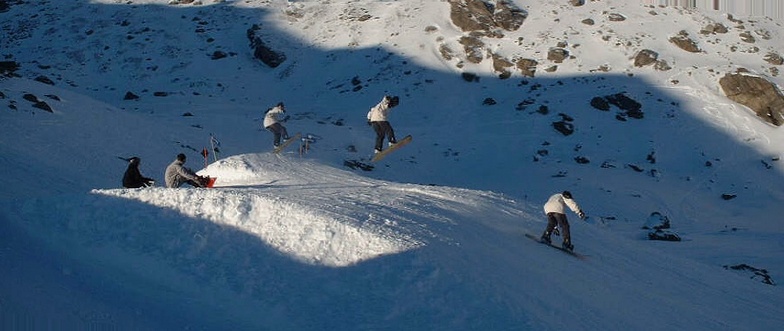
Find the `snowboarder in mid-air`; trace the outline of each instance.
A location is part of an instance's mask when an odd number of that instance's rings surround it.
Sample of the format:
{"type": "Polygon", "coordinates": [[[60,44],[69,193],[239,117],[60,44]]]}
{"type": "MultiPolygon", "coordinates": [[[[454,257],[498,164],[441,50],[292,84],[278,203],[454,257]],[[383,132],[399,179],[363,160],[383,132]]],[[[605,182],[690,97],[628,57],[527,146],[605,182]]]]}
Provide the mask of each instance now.
{"type": "Polygon", "coordinates": [[[264,128],[268,130],[273,133],[274,137],[273,142],[274,147],[278,147],[281,142],[281,136],[284,141],[289,139],[289,136],[286,127],[281,124],[281,122],[286,120],[279,117],[285,114],[285,107],[283,102],[279,102],[276,106],[271,108],[266,111],[263,123],[264,128]]]}
{"type": "Polygon", "coordinates": [[[192,170],[183,166],[186,161],[186,157],[185,154],[180,153],[172,163],[165,169],[165,182],[167,188],[179,188],[182,184],[187,183],[195,187],[206,187],[209,180],[209,178],[196,175],[192,170]]]}
{"type": "Polygon", "coordinates": [[[140,158],[135,156],[127,159],[129,163],[126,171],[122,179],[123,187],[128,188],[134,188],[149,187],[154,185],[154,181],[153,179],[142,176],[139,169],[140,163],[140,158]]]}
{"type": "Polygon", "coordinates": [[[586,216],[577,203],[573,199],[572,195],[568,190],[561,193],[553,194],[544,205],[544,211],[547,216],[548,222],[546,229],[541,237],[541,241],[550,244],[551,240],[550,235],[556,230],[556,226],[561,229],[560,232],[563,237],[562,248],[569,251],[573,251],[574,247],[571,241],[569,223],[564,212],[566,206],[570,209],[582,219],[586,216]]]}
{"type": "Polygon", "coordinates": [[[372,126],[376,134],[375,147],[375,153],[379,153],[382,151],[384,138],[388,138],[389,144],[391,146],[397,143],[393,129],[388,120],[388,113],[390,109],[396,107],[399,103],[399,97],[385,95],[377,105],[371,108],[367,115],[368,124],[372,126]]]}

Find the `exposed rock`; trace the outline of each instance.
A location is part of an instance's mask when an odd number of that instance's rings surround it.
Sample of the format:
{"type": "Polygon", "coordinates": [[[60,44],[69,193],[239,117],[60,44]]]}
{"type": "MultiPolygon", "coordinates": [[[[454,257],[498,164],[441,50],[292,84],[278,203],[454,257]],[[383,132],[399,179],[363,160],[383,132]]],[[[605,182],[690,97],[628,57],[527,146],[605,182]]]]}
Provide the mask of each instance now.
{"type": "Polygon", "coordinates": [[[497,54],[492,54],[493,65],[494,71],[498,73],[503,77],[508,78],[512,73],[507,69],[514,66],[514,63],[508,60],[497,54]]]}
{"type": "Polygon", "coordinates": [[[46,84],[51,85],[55,85],[54,81],[53,81],[49,78],[45,76],[41,75],[42,76],[38,76],[33,80],[46,84]]]}
{"type": "Polygon", "coordinates": [[[660,71],[667,71],[672,69],[672,68],[668,63],[666,60],[660,60],[656,62],[654,66],[654,69],[660,71]]]}
{"type": "Polygon", "coordinates": [[[655,230],[648,233],[648,239],[650,240],[669,241],[681,241],[681,239],[677,234],[670,231],[660,230],[655,230]]]}
{"type": "Polygon", "coordinates": [[[45,102],[38,99],[35,95],[28,93],[27,93],[23,95],[23,99],[27,100],[27,101],[31,102],[33,107],[36,108],[52,113],[53,113],[53,109],[45,102]]]}
{"type": "Polygon", "coordinates": [[[469,62],[476,63],[480,63],[484,59],[485,53],[485,45],[479,38],[472,36],[464,36],[460,38],[459,42],[464,46],[464,50],[466,54],[466,58],[469,62]]]}
{"type": "Polygon", "coordinates": [[[489,97],[483,100],[482,105],[490,106],[492,105],[496,105],[497,103],[498,102],[494,99],[489,97]]]}
{"type": "Polygon", "coordinates": [[[674,44],[678,47],[686,51],[695,53],[701,51],[696,42],[692,40],[689,36],[687,32],[682,30],[679,34],[670,38],[669,41],[674,44]]]}
{"type": "Polygon", "coordinates": [[[585,19],[581,21],[581,23],[591,26],[595,24],[595,21],[593,19],[587,18],[589,19],[585,19]]]}
{"type": "Polygon", "coordinates": [[[780,65],[784,64],[784,58],[782,58],[782,56],[778,54],[773,52],[770,52],[765,55],[764,60],[771,64],[776,65],[780,65]]]}
{"type": "Polygon", "coordinates": [[[127,91],[123,99],[124,100],[135,100],[139,99],[139,96],[129,91],[127,91]]]}
{"type": "Polygon", "coordinates": [[[547,59],[552,61],[556,63],[562,63],[565,59],[569,57],[569,52],[566,50],[562,48],[554,47],[556,48],[552,48],[548,51],[548,55],[547,59]]]}
{"type": "Polygon", "coordinates": [[[512,2],[503,0],[497,1],[495,5],[481,0],[449,0],[451,7],[450,15],[452,22],[464,32],[469,32],[482,31],[487,35],[493,37],[501,37],[504,35],[497,31],[500,28],[509,31],[515,31],[521,26],[528,15],[525,11],[516,7],[512,2]]]}
{"type": "Polygon", "coordinates": [[[704,27],[700,32],[702,34],[716,34],[718,33],[723,34],[728,32],[728,31],[727,27],[720,23],[711,23],[704,27]]]}
{"type": "Polygon", "coordinates": [[[741,264],[737,265],[725,265],[724,268],[728,270],[745,271],[752,273],[751,279],[759,278],[762,283],[775,286],[775,283],[772,278],[769,274],[767,270],[763,269],[756,268],[746,264],[741,264]]]}
{"type": "Polygon", "coordinates": [[[539,63],[535,60],[531,59],[521,59],[517,61],[516,66],[520,70],[522,75],[526,77],[534,77],[535,75],[536,68],[538,64],[539,63]]]}
{"type": "Polygon", "coordinates": [[[585,0],[569,0],[569,3],[574,6],[581,6],[585,4],[585,0]]]}
{"type": "Polygon", "coordinates": [[[439,47],[439,51],[443,59],[447,60],[448,61],[454,58],[454,52],[450,47],[445,44],[443,44],[439,47]]]}
{"type": "Polygon", "coordinates": [[[595,97],[591,99],[590,103],[592,107],[602,111],[607,111],[610,109],[610,105],[613,105],[624,111],[616,116],[617,120],[625,121],[627,117],[638,119],[642,119],[645,115],[641,109],[642,105],[635,100],[622,93],[616,93],[618,94],[609,95],[602,97],[595,97]]]}
{"type": "Polygon", "coordinates": [[[259,25],[255,24],[247,30],[247,36],[250,42],[250,47],[253,49],[254,57],[260,60],[270,67],[274,68],[285,62],[286,58],[284,53],[274,50],[266,44],[258,34],[261,29],[259,25]]]}
{"type": "Polygon", "coordinates": [[[480,78],[477,74],[468,72],[465,72],[461,74],[461,76],[465,81],[470,82],[479,82],[480,78]]]}
{"type": "Polygon", "coordinates": [[[737,73],[729,73],[722,77],[719,82],[725,94],[728,98],[749,108],[756,113],[757,116],[774,125],[781,126],[784,122],[784,96],[774,84],[761,77],[748,75],[739,72],[737,73]]]}
{"type": "Polygon", "coordinates": [[[642,228],[648,230],[652,230],[648,234],[648,240],[674,241],[681,241],[681,238],[675,233],[669,230],[671,226],[669,218],[665,216],[658,212],[652,212],[645,224],[644,224],[642,228]]]}
{"type": "Polygon", "coordinates": [[[659,212],[653,212],[648,218],[642,228],[650,230],[668,229],[672,226],[668,217],[663,215],[659,212]]]}
{"type": "Polygon", "coordinates": [[[225,58],[229,55],[228,54],[222,51],[218,50],[219,51],[214,51],[211,57],[212,60],[216,60],[220,59],[225,58]]]}
{"type": "Polygon", "coordinates": [[[566,136],[573,134],[574,130],[574,126],[573,124],[563,120],[562,121],[554,122],[552,124],[555,130],[566,136]]]}
{"type": "Polygon", "coordinates": [[[610,107],[610,105],[608,101],[601,97],[595,97],[591,99],[590,104],[590,105],[596,109],[603,111],[609,111],[610,107]]]}
{"type": "Polygon", "coordinates": [[[616,22],[625,21],[626,19],[627,18],[623,15],[619,13],[611,13],[608,15],[608,19],[611,21],[616,22]]]}
{"type": "Polygon", "coordinates": [[[634,66],[639,67],[650,65],[656,62],[658,58],[658,53],[654,51],[647,49],[642,49],[635,57],[634,62],[634,66]]]}
{"type": "Polygon", "coordinates": [[[0,61],[0,76],[4,76],[8,77],[15,76],[15,72],[19,67],[19,63],[14,61],[0,61]]]}
{"type": "Polygon", "coordinates": [[[740,36],[741,40],[748,43],[755,43],[756,41],[755,37],[750,33],[750,32],[746,31],[740,34],[740,36]]]}
{"type": "Polygon", "coordinates": [[[508,31],[514,31],[518,30],[528,16],[527,12],[519,8],[511,1],[497,1],[494,14],[494,20],[498,26],[508,31]]]}

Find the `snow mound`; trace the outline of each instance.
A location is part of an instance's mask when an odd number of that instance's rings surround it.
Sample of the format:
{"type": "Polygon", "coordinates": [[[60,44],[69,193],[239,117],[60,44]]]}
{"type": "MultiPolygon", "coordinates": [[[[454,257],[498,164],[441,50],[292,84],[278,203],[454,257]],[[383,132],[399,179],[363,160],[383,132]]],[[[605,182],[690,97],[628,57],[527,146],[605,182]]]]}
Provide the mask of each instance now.
{"type": "MultiPolygon", "coordinates": [[[[347,266],[382,255],[393,254],[419,246],[423,243],[396,232],[393,228],[372,228],[364,226],[371,215],[362,214],[344,215],[335,211],[333,206],[324,205],[300,193],[292,194],[279,190],[272,183],[286,181],[285,177],[303,178],[295,166],[280,162],[270,154],[246,154],[219,161],[202,171],[220,179],[222,188],[212,189],[194,189],[190,188],[170,189],[161,188],[143,189],[95,189],[92,193],[136,200],[159,207],[173,210],[191,218],[204,219],[223,226],[230,226],[256,236],[280,252],[304,263],[336,267],[347,266]]],[[[377,197],[370,195],[347,196],[351,204],[368,204],[377,197]]],[[[387,219],[385,224],[395,224],[394,220],[387,219]]],[[[300,182],[304,189],[309,185],[305,182],[300,182]]]]}

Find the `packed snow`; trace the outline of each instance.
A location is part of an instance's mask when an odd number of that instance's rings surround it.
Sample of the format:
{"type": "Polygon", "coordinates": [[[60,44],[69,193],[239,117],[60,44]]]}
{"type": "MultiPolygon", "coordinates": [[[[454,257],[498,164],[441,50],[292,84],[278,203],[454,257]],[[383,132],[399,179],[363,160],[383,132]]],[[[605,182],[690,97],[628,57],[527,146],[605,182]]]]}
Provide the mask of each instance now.
{"type": "Polygon", "coordinates": [[[539,69],[534,77],[499,78],[487,60],[476,65],[459,58],[447,60],[438,51],[442,44],[458,49],[462,33],[450,20],[448,2],[423,0],[379,1],[204,0],[182,5],[165,0],[78,0],[12,4],[1,16],[3,59],[21,64],[16,77],[0,77],[0,164],[5,184],[0,197],[0,330],[775,330],[784,324],[784,245],[783,132],[723,95],[718,78],[742,66],[782,87],[784,79],[761,57],[784,43],[780,21],[752,19],[745,26],[762,36],[754,45],[739,41],[739,28],[721,13],[642,5],[634,1],[588,1],[577,8],[566,1],[512,1],[529,14],[522,27],[487,45],[495,55],[535,58],[548,68],[547,49],[565,40],[572,55],[551,72],[539,69]],[[583,261],[525,238],[526,233],[539,236],[547,223],[541,207],[551,194],[569,189],[588,216],[585,222],[569,213],[575,250],[589,257],[583,261]],[[374,135],[364,116],[386,93],[402,97],[390,120],[399,138],[411,133],[413,141],[380,162],[371,164],[374,135]],[[287,130],[312,138],[307,150],[298,142],[279,154],[272,153],[272,134],[260,127],[264,110],[282,101],[288,106],[287,130]],[[189,156],[185,166],[218,179],[214,188],[163,188],[163,171],[179,152],[189,156]],[[615,111],[602,112],[590,107],[590,98],[623,92],[643,104],[644,118],[619,121],[615,111]],[[282,65],[273,69],[254,59],[245,33],[254,23],[260,25],[264,38],[288,57],[282,65]],[[141,157],[141,173],[158,181],[153,188],[121,189],[121,179],[130,156],[141,157]],[[682,241],[650,241],[645,227],[655,215],[665,215],[682,241]],[[667,71],[633,67],[632,58],[641,48],[657,49],[673,68],[667,71]],[[675,48],[667,39],[682,29],[698,39],[705,52],[694,55],[675,48]],[[725,35],[699,35],[700,28],[713,21],[735,27],[725,35]],[[576,131],[567,137],[553,129],[553,122],[570,117],[576,131]],[[52,113],[33,107],[26,94],[50,104],[52,113]],[[628,20],[611,23],[605,15],[619,11],[628,20]],[[480,77],[471,83],[460,76],[468,71],[480,77]],[[213,60],[214,51],[222,51],[229,56],[213,60]],[[126,101],[127,91],[140,98],[126,101]],[[220,142],[212,151],[211,135],[220,142]]]}

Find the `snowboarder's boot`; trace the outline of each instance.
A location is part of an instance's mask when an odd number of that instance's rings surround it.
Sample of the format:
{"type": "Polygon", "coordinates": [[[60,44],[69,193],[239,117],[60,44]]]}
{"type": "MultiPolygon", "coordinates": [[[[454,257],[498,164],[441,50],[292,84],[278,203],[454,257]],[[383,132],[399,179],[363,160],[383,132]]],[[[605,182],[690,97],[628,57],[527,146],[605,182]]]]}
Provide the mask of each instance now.
{"type": "Polygon", "coordinates": [[[544,232],[540,239],[540,241],[544,243],[551,244],[550,233],[546,232],[544,232]]]}
{"type": "Polygon", "coordinates": [[[569,251],[573,251],[574,250],[574,246],[572,245],[570,240],[566,239],[568,240],[564,240],[562,244],[562,248],[569,251]]]}

